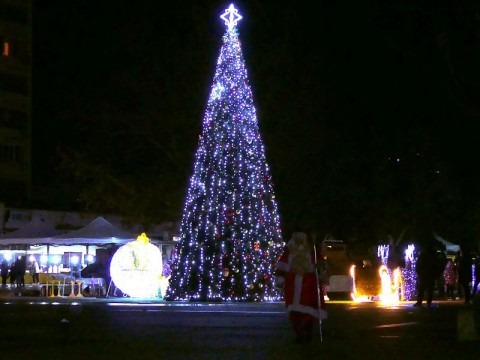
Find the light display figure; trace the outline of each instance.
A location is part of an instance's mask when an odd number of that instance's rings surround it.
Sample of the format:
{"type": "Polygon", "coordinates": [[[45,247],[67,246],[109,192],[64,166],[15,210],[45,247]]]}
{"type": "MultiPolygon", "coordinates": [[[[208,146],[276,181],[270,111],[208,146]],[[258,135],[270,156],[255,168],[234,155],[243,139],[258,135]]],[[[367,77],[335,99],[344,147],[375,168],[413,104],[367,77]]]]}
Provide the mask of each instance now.
{"type": "Polygon", "coordinates": [[[272,274],[283,247],[279,216],[269,167],[266,161],[265,151],[259,130],[252,92],[248,79],[236,26],[241,17],[232,4],[220,18],[225,21],[226,29],[203,121],[203,128],[195,158],[193,173],[190,179],[181,224],[181,236],[173,263],[170,284],[165,297],[170,300],[208,301],[253,301],[276,300],[281,298],[280,290],[276,288],[272,274]]]}
{"type": "Polygon", "coordinates": [[[404,281],[404,296],[405,300],[413,300],[416,296],[416,284],[417,282],[416,267],[415,246],[412,244],[410,244],[405,251],[405,266],[402,270],[402,274],[404,281]]]}
{"type": "Polygon", "coordinates": [[[135,298],[144,297],[142,298],[158,297],[162,272],[162,256],[158,247],[150,243],[148,238],[144,232],[137,239],[122,246],[116,251],[112,258],[110,266],[110,274],[114,283],[123,293],[135,298]]]}
{"type": "Polygon", "coordinates": [[[377,256],[382,260],[382,264],[379,268],[379,274],[381,282],[381,289],[380,298],[383,303],[389,303],[387,304],[397,303],[403,296],[403,281],[401,272],[399,266],[394,269],[390,269],[388,265],[390,253],[390,245],[379,245],[377,248],[377,256]]]}

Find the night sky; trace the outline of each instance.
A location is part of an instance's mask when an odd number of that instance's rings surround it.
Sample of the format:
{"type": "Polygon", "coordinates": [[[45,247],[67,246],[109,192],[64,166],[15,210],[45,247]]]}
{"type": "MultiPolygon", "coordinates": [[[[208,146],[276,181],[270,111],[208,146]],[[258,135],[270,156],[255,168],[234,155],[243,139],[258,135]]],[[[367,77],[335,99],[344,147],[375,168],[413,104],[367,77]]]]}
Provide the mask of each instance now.
{"type": "MultiPolygon", "coordinates": [[[[389,233],[396,239],[405,228],[407,237],[427,237],[431,229],[455,243],[471,243],[479,241],[480,202],[478,165],[480,118],[480,9],[479,1],[320,1],[313,7],[290,2],[253,0],[234,2],[244,18],[239,24],[240,38],[275,187],[285,236],[300,227],[321,237],[331,234],[336,238],[367,243],[382,241],[389,233]]],[[[34,0],[34,127],[33,131],[35,206],[59,210],[134,213],[146,221],[179,220],[205,108],[225,27],[218,17],[231,2],[211,1],[140,1],[34,0]]]]}

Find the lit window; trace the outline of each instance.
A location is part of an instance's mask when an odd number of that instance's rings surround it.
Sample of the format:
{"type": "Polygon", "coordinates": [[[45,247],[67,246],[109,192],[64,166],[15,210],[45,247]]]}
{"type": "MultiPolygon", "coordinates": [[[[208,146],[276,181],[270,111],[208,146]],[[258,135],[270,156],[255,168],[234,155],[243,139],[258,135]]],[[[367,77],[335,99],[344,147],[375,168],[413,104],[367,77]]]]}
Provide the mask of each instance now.
{"type": "Polygon", "coordinates": [[[1,48],[3,48],[2,53],[3,56],[9,56],[9,45],[8,41],[4,41],[3,43],[3,47],[1,48]]]}

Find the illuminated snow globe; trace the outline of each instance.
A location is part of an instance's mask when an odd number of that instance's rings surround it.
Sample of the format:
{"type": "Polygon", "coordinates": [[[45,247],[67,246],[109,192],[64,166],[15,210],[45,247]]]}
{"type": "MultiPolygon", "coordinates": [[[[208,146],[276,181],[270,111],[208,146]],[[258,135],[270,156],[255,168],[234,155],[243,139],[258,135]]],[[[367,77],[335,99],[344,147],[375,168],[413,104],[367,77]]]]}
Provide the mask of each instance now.
{"type": "Polygon", "coordinates": [[[112,258],[110,268],[110,274],[115,285],[120,290],[131,297],[142,297],[146,298],[151,297],[158,297],[163,266],[162,265],[162,255],[158,247],[150,243],[148,238],[144,232],[136,238],[137,239],[122,246],[116,251],[112,258]]]}

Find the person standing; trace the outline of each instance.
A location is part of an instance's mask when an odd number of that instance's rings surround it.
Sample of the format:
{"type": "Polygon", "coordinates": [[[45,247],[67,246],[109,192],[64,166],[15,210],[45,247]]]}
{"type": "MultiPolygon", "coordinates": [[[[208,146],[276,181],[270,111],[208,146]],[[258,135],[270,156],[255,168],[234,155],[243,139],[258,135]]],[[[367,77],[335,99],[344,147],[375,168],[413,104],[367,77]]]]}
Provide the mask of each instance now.
{"type": "Polygon", "coordinates": [[[458,259],[458,279],[459,285],[463,291],[464,303],[469,304],[470,303],[471,293],[470,288],[470,284],[472,280],[472,260],[469,252],[466,248],[461,248],[458,259]]]}
{"type": "Polygon", "coordinates": [[[2,279],[2,287],[5,288],[6,288],[7,284],[7,280],[8,276],[9,268],[8,262],[4,259],[1,264],[0,267],[0,275],[2,279]]]}
{"type": "Polygon", "coordinates": [[[297,343],[311,340],[314,322],[319,319],[325,319],[327,315],[322,287],[317,278],[315,259],[322,259],[319,253],[315,254],[312,248],[307,241],[307,235],[302,232],[294,232],[291,239],[287,244],[277,264],[276,275],[284,279],[284,299],[290,323],[295,334],[297,343]]]}
{"type": "Polygon", "coordinates": [[[38,262],[34,259],[31,263],[29,270],[31,275],[32,275],[32,283],[34,284],[38,284],[39,282],[39,274],[40,270],[39,267],[38,262]]]}
{"type": "Polygon", "coordinates": [[[10,286],[12,289],[15,285],[16,280],[17,276],[17,261],[16,261],[12,263],[9,270],[9,276],[10,286]]]}
{"type": "Polygon", "coordinates": [[[454,298],[454,292],[455,286],[457,282],[457,274],[454,262],[450,259],[448,259],[443,274],[445,289],[446,295],[448,299],[449,300],[455,299],[454,298]]]}
{"type": "Polygon", "coordinates": [[[27,264],[25,256],[21,256],[15,261],[16,277],[16,281],[15,279],[16,285],[17,287],[21,287],[25,286],[25,276],[27,264]]]}
{"type": "Polygon", "coordinates": [[[425,295],[428,308],[431,307],[433,296],[433,292],[439,266],[434,246],[429,242],[421,251],[416,263],[417,283],[417,300],[414,306],[421,306],[425,295]]]}

